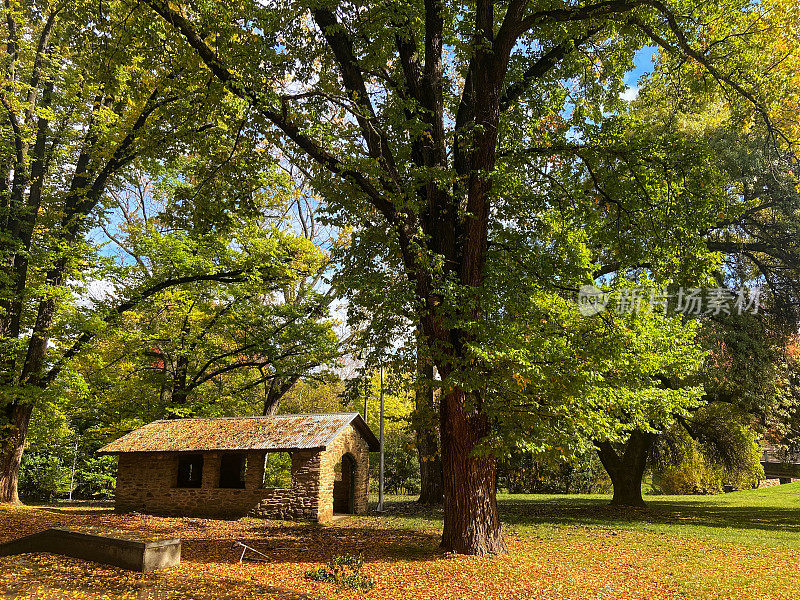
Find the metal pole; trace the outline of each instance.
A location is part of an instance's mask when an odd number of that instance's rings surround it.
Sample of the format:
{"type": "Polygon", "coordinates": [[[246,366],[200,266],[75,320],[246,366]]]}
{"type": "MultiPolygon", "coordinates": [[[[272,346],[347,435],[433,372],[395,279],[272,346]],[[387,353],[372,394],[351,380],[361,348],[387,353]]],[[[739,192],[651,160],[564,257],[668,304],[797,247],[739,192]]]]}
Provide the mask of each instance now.
{"type": "Polygon", "coordinates": [[[74,476],[75,476],[76,464],[78,448],[78,438],[76,437],[72,467],[71,473],[70,486],[69,497],[69,501],[72,502],[73,498],[74,476]]]}
{"type": "Polygon", "coordinates": [[[369,377],[365,375],[364,396],[364,419],[365,423],[368,423],[367,413],[368,403],[369,378],[369,377]]]}
{"type": "Polygon", "coordinates": [[[380,457],[379,480],[379,498],[377,510],[379,512],[383,512],[384,508],[384,423],[384,370],[383,363],[381,363],[380,368],[380,434],[380,457]]]}

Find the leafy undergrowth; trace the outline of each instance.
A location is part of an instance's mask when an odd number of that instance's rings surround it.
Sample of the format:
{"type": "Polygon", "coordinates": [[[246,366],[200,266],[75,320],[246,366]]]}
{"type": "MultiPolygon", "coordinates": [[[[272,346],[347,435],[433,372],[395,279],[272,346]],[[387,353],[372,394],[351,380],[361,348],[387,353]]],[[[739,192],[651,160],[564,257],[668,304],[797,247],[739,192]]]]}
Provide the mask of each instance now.
{"type": "Polygon", "coordinates": [[[362,591],[370,591],[374,586],[374,581],[362,574],[363,562],[362,557],[347,555],[341,556],[337,555],[330,559],[325,566],[313,571],[305,572],[305,578],[312,581],[321,581],[334,584],[337,590],[350,589],[362,591]]]}
{"type": "MultiPolygon", "coordinates": [[[[560,506],[557,499],[540,497],[504,499],[508,556],[478,558],[450,555],[437,550],[441,512],[423,510],[397,502],[388,515],[346,518],[325,526],[245,519],[238,521],[150,517],[143,515],[116,515],[105,510],[48,507],[0,508],[0,542],[53,526],[93,527],[136,532],[148,536],[180,537],[183,541],[183,563],[178,567],[151,574],[137,574],[78,560],[50,555],[28,555],[0,558],[0,592],[7,598],[132,598],[143,599],[192,598],[197,600],[321,598],[414,599],[645,599],[792,599],[800,597],[800,578],[797,574],[800,554],[793,544],[763,545],[731,542],[751,532],[758,538],[759,528],[780,529],[780,523],[763,521],[758,515],[768,508],[753,492],[752,518],[742,522],[742,531],[731,537],[706,535],[707,522],[698,524],[699,535],[692,535],[689,515],[697,514],[694,505],[675,505],[672,519],[664,507],[641,513],[609,512],[593,499],[566,498],[560,506]],[[367,593],[305,578],[305,574],[323,569],[333,556],[362,556],[364,578],[375,583],[367,593]],[[238,562],[242,550],[233,546],[238,540],[269,556],[268,562],[238,562]]],[[[783,486],[787,509],[800,493],[800,486],[783,486]]],[[[714,525],[720,530],[736,528],[735,520],[714,525]]],[[[740,500],[737,512],[748,504],[740,500]]],[[[789,523],[790,535],[799,535],[789,523]]]]}

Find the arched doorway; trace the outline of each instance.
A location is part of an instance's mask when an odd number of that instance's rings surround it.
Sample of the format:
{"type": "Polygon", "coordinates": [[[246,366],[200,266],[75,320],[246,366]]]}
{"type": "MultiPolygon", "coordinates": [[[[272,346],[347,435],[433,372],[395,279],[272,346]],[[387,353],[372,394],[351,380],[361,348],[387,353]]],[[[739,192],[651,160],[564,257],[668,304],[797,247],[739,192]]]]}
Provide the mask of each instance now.
{"type": "Polygon", "coordinates": [[[335,468],[335,477],[333,491],[333,512],[343,514],[354,514],[354,502],[356,467],[356,462],[354,457],[350,454],[344,454],[335,468]]]}

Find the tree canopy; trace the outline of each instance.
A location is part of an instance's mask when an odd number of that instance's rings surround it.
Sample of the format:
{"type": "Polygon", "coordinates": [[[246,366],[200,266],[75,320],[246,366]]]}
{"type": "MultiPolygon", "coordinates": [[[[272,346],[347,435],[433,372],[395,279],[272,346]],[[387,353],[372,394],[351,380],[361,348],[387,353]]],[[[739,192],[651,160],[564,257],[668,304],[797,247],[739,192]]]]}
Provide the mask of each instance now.
{"type": "Polygon", "coordinates": [[[348,300],[352,324],[365,327],[376,357],[392,346],[437,369],[438,379],[420,367],[420,378],[438,390],[444,506],[443,549],[474,554],[505,552],[495,500],[496,459],[522,448],[568,452],[596,445],[609,472],[618,470],[615,444],[641,444],[700,407],[709,391],[700,381],[705,353],[696,322],[654,310],[582,316],[574,299],[581,286],[592,284],[622,293],[636,286],[654,295],[675,286],[721,286],[765,281],[774,313],[790,318],[797,300],[796,211],[795,163],[797,84],[796,9],[785,2],[651,0],[418,2],[215,2],[120,1],[63,6],[25,2],[6,4],[2,214],[5,274],[1,284],[5,405],[10,427],[1,449],[0,499],[14,499],[14,478],[35,396],[69,379],[81,349],[94,340],[100,361],[113,362],[113,349],[134,342],[138,372],[156,376],[175,414],[187,414],[187,399],[205,384],[229,391],[272,382],[284,390],[336,354],[325,314],[333,294],[348,300]],[[341,235],[323,251],[294,232],[270,227],[271,198],[282,195],[275,173],[288,170],[312,189],[315,212],[341,235]],[[113,226],[102,214],[127,187],[136,185],[144,171],[167,201],[154,220],[141,212],[126,220],[121,263],[113,264],[91,240],[92,226],[113,226]],[[84,310],[69,289],[93,277],[90,263],[119,284],[113,298],[84,310]],[[627,77],[653,54],[652,74],[641,79],[636,101],[625,100],[627,77]]]}

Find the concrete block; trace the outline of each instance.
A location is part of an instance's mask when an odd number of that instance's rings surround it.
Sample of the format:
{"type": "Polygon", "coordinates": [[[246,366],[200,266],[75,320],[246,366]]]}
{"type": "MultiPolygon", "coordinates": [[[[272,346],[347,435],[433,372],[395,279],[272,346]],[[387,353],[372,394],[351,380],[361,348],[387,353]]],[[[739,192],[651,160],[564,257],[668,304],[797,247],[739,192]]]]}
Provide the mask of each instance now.
{"type": "Polygon", "coordinates": [[[141,572],[147,572],[179,565],[181,556],[181,539],[171,538],[143,541],[125,538],[123,534],[107,534],[88,533],[57,528],[52,528],[41,532],[0,545],[0,556],[40,552],[57,554],[110,565],[141,572]]]}

